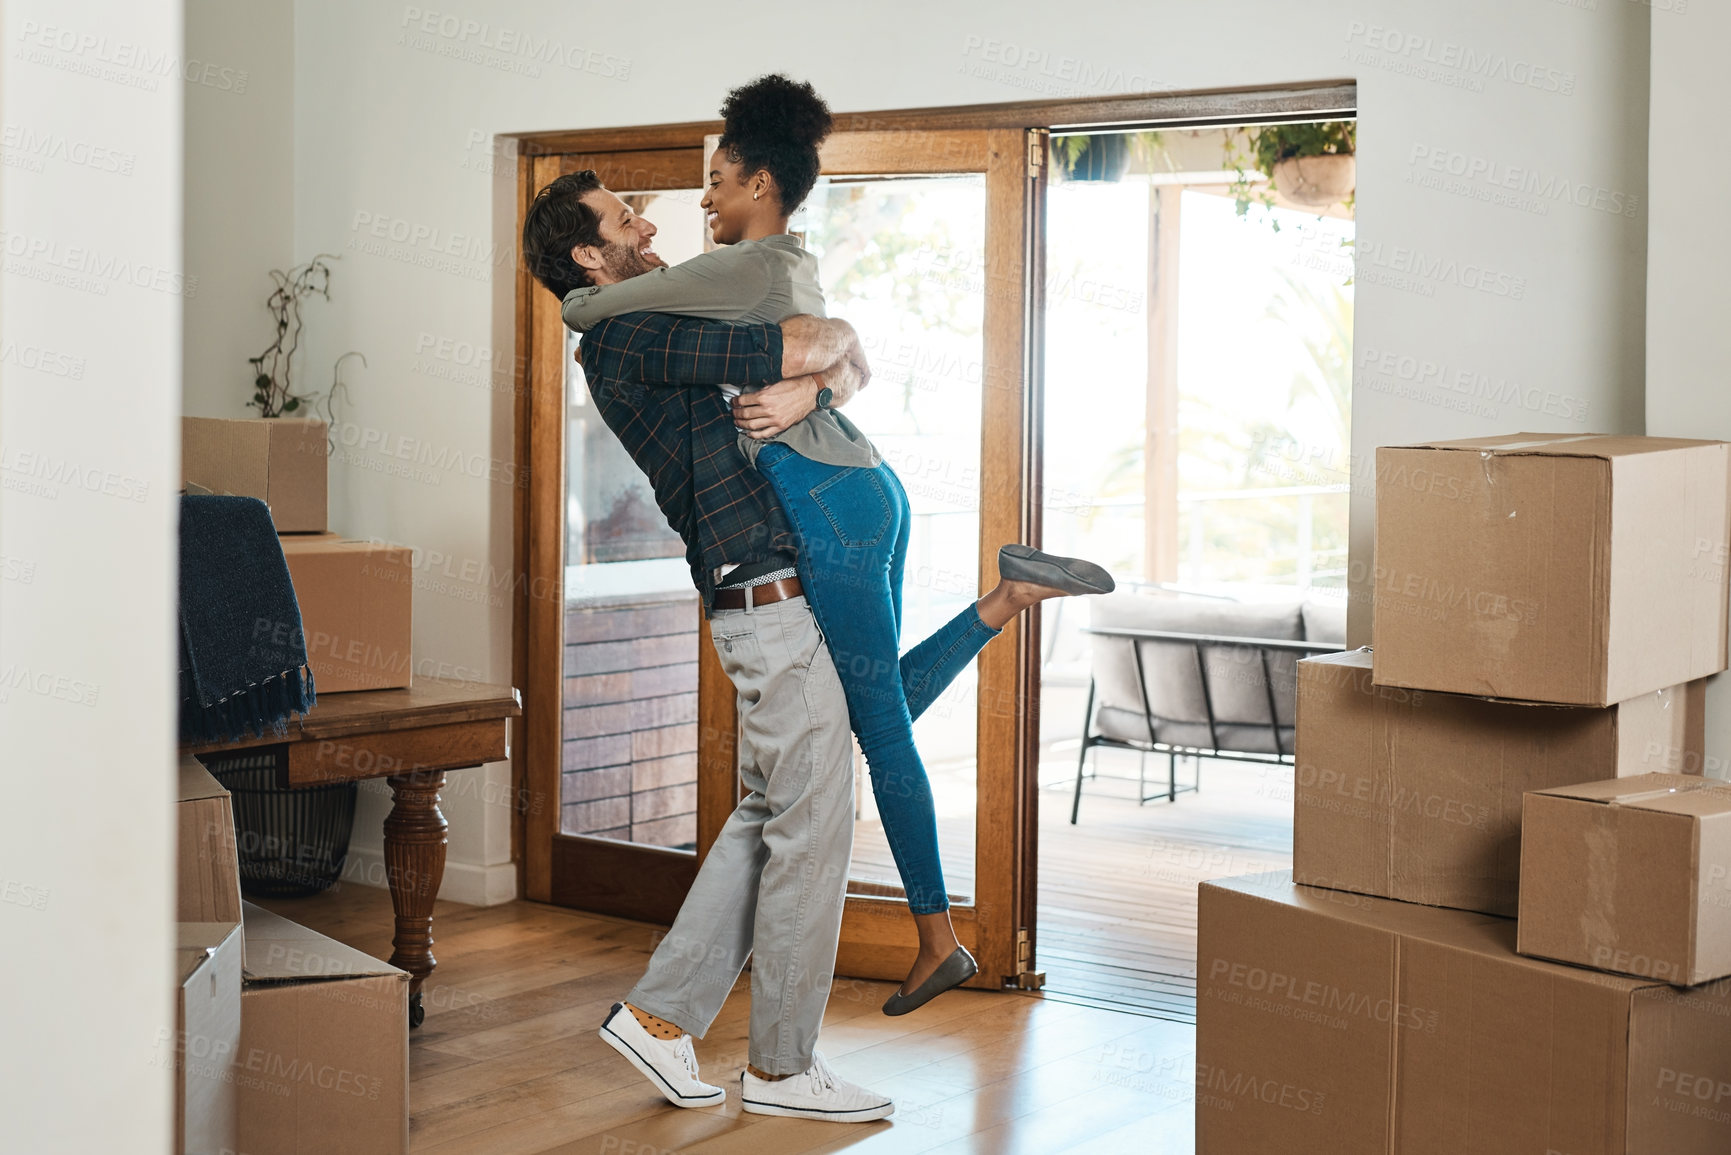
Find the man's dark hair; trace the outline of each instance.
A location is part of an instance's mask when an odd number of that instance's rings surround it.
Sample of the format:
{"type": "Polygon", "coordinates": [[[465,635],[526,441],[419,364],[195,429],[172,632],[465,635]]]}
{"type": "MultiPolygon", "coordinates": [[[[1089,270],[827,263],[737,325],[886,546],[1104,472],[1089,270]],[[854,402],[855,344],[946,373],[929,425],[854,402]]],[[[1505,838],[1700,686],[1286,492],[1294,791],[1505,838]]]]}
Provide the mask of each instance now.
{"type": "Polygon", "coordinates": [[[561,301],[570,291],[590,285],[588,271],[572,259],[571,250],[578,245],[603,246],[599,215],[582,200],[585,194],[603,187],[595,170],[584,170],[557,177],[537,193],[525,217],[522,240],[523,257],[528,270],[561,301]]]}
{"type": "Polygon", "coordinates": [[[782,210],[790,215],[802,204],[816,182],[820,169],[818,147],[831,131],[832,117],[825,102],[808,82],[796,82],[781,74],[768,74],[731,91],[720,108],[725,127],[718,143],[732,160],[742,165],[746,179],[765,169],[776,182],[782,210]]]}

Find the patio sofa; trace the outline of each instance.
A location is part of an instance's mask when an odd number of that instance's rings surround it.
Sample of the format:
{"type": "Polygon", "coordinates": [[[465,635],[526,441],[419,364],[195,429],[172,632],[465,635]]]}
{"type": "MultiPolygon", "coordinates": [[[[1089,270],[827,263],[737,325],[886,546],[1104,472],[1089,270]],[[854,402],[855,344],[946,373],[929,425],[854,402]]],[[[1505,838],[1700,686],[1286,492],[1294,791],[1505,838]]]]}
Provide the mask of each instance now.
{"type": "Polygon", "coordinates": [[[1071,820],[1076,823],[1089,752],[1100,746],[1141,752],[1168,755],[1166,787],[1148,795],[1145,772],[1137,777],[1141,802],[1199,789],[1201,757],[1291,763],[1295,728],[1296,662],[1301,658],[1344,648],[1346,607],[1340,599],[1262,603],[1132,592],[1092,599],[1089,634],[1091,675],[1071,820]],[[1198,758],[1195,780],[1179,784],[1175,768],[1179,755],[1198,758]]]}

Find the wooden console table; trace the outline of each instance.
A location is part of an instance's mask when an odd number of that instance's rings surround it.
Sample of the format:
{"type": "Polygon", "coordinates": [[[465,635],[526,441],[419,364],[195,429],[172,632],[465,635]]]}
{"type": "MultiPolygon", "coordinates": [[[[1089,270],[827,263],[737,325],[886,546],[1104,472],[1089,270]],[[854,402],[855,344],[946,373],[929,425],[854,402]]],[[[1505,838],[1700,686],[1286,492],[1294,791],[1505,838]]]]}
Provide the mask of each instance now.
{"type": "Polygon", "coordinates": [[[393,807],[383,825],[386,874],[396,920],[391,964],[411,973],[410,1026],[419,1026],[424,1016],[420,989],[434,968],[432,912],[445,867],[448,823],[438,807],[447,771],[478,766],[508,757],[507,721],[521,713],[520,695],[514,687],[416,677],[411,688],[322,695],[313,709],[288,723],[288,734],[182,747],[184,753],[203,755],[286,746],[281,785],[296,786],[385,778],[393,791],[393,807]]]}

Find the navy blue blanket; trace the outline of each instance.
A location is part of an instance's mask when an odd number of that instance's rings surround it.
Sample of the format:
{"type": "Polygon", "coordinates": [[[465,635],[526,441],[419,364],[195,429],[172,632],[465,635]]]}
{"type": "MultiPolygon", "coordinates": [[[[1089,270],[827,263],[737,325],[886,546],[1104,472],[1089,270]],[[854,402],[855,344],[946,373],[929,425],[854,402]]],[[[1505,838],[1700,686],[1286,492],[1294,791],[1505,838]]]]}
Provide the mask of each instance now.
{"type": "Polygon", "coordinates": [[[180,741],[185,742],[231,741],[269,729],[281,736],[292,713],[309,711],[316,699],[298,605],[268,507],[256,498],[217,496],[181,496],[179,543],[180,695],[180,741]]]}

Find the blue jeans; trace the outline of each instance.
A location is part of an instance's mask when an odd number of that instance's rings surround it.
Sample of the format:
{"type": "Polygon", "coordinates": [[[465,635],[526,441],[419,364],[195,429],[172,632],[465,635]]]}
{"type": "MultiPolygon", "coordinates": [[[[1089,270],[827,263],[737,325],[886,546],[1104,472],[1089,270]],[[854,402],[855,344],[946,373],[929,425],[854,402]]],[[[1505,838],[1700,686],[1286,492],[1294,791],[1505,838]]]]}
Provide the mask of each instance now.
{"type": "Polygon", "coordinates": [[[889,466],[847,468],[811,461],[777,442],[761,449],[756,465],[775,491],[799,542],[798,566],[806,597],[830,650],[846,696],[852,728],[866,757],[880,816],[913,914],[943,912],[949,904],[939,857],[935,814],[929,781],[913,740],[912,724],[998,631],[984,624],[973,604],[898,659],[902,585],[910,527],[910,507],[905,491],[889,466]]]}

